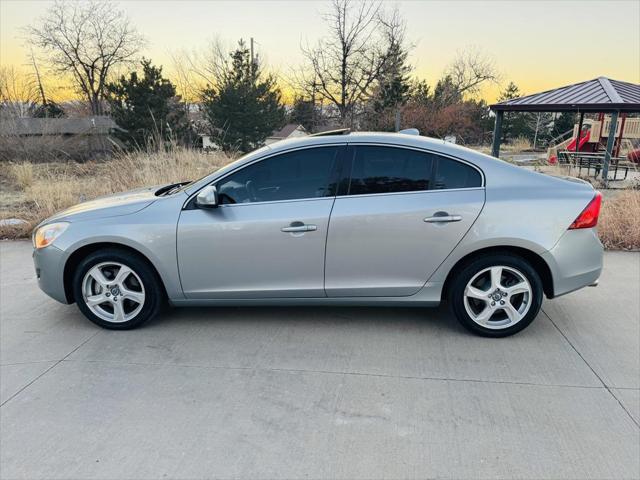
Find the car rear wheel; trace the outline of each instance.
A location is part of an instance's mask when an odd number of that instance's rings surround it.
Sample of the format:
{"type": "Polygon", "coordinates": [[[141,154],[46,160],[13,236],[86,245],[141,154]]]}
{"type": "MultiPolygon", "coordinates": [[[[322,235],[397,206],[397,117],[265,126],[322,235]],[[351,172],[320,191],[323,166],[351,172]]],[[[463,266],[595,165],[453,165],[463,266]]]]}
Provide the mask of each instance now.
{"type": "Polygon", "coordinates": [[[119,249],[107,249],[92,253],[80,262],[73,278],[73,286],[74,296],[79,308],[87,318],[101,327],[120,330],[134,328],[157,315],[163,301],[163,291],[156,273],[145,260],[134,254],[119,249]]]}
{"type": "Polygon", "coordinates": [[[492,337],[503,337],[515,334],[530,324],[538,314],[541,307],[543,296],[542,282],[534,268],[524,259],[515,255],[506,254],[492,254],[472,260],[459,271],[454,279],[449,294],[449,302],[457,318],[464,327],[477,334],[492,337]]]}

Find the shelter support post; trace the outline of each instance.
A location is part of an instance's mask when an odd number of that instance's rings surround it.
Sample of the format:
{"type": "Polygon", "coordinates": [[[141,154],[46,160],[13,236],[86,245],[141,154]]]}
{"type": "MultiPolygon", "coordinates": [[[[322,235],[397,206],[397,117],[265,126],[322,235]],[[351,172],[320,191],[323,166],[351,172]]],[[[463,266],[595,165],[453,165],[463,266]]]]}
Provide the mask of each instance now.
{"type": "Polygon", "coordinates": [[[608,175],[611,158],[615,140],[615,136],[618,117],[619,113],[618,111],[613,111],[611,117],[610,127],[607,139],[607,144],[604,157],[603,167],[602,174],[602,178],[606,185],[608,179],[608,175]]]}
{"type": "Polygon", "coordinates": [[[491,155],[499,159],[500,146],[502,134],[502,126],[504,111],[497,111],[496,115],[493,135],[492,148],[491,155]]]}
{"type": "Polygon", "coordinates": [[[581,134],[583,126],[584,120],[584,112],[580,112],[579,119],[577,134],[576,139],[576,150],[575,148],[576,154],[579,150],[579,146],[582,135],[581,134]]]}
{"type": "Polygon", "coordinates": [[[575,157],[576,165],[579,160],[580,143],[582,135],[581,134],[583,126],[584,118],[584,112],[580,112],[577,133],[575,143],[575,157]]]}
{"type": "Polygon", "coordinates": [[[619,158],[623,139],[625,124],[627,115],[625,112],[621,113],[621,122],[620,129],[617,141],[615,147],[615,152],[614,156],[619,158]]]}

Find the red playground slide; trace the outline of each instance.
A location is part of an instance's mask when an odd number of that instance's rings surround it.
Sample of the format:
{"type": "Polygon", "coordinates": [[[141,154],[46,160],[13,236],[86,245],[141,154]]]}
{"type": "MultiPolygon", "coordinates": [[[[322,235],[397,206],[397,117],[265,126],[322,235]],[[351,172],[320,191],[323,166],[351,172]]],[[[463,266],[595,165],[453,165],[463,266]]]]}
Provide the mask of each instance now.
{"type": "MultiPolygon", "coordinates": [[[[580,152],[582,150],[584,145],[589,141],[590,135],[590,131],[586,131],[581,137],[579,142],[579,146],[578,148],[580,152]]],[[[576,147],[576,140],[577,139],[573,138],[566,148],[569,151],[575,151],[576,147]]]]}

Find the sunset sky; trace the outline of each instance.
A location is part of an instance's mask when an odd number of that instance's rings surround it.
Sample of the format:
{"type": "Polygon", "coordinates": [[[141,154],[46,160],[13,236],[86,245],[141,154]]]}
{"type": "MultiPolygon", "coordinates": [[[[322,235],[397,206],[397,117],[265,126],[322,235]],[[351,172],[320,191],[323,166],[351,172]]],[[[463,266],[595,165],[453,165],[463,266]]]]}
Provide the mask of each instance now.
{"type": "MultiPolygon", "coordinates": [[[[602,75],[640,84],[640,0],[620,1],[514,1],[416,1],[384,2],[389,7],[397,4],[407,23],[407,38],[416,45],[411,54],[416,76],[434,83],[458,51],[470,47],[479,48],[493,59],[502,76],[503,84],[513,79],[524,93],[531,93],[602,75]]],[[[259,51],[270,69],[284,76],[301,61],[300,43],[313,43],[326,32],[320,15],[328,8],[328,2],[316,1],[150,1],[127,0],[118,2],[148,42],[143,54],[164,67],[170,75],[170,52],[202,48],[215,36],[231,44],[240,38],[254,37],[259,51]]],[[[21,28],[37,20],[52,2],[43,0],[0,0],[0,64],[22,66],[27,61],[21,28]]],[[[491,86],[482,91],[486,100],[495,100],[500,86],[491,86]]]]}

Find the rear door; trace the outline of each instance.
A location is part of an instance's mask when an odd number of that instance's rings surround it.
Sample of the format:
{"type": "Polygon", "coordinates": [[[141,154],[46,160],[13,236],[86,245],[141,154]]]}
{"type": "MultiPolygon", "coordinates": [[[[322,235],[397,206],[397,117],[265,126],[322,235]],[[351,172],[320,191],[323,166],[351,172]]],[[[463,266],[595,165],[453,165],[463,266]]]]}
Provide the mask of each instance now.
{"type": "Polygon", "coordinates": [[[482,173],[475,167],[458,160],[424,151],[390,146],[368,145],[349,146],[346,169],[351,174],[343,180],[340,193],[333,206],[328,230],[325,275],[325,289],[328,297],[393,296],[407,296],[416,293],[467,232],[481,211],[485,199],[482,173]]]}

